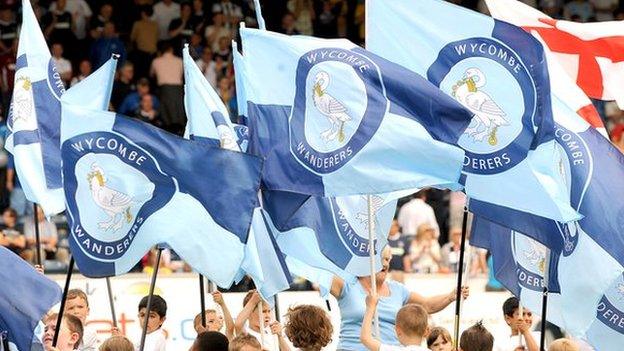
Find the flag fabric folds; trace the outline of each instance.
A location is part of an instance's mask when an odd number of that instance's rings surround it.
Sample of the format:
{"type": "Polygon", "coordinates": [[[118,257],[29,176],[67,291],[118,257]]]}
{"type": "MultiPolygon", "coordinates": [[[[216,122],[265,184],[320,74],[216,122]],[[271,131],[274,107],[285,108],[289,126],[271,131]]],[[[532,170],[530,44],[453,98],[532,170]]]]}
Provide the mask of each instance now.
{"type": "MultiPolygon", "coordinates": [[[[184,101],[188,119],[185,136],[194,140],[208,142],[222,148],[240,152],[245,145],[247,140],[234,131],[234,126],[230,121],[229,113],[218,95],[207,81],[188,52],[188,46],[183,51],[185,82],[185,96],[184,101]]],[[[265,300],[272,301],[271,297],[281,291],[288,289],[292,280],[283,256],[266,224],[265,214],[260,207],[255,207],[253,214],[252,222],[245,248],[245,252],[238,278],[245,274],[250,274],[258,290],[265,300]]]]}
{"type": "MultiPolygon", "coordinates": [[[[82,273],[93,278],[125,273],[155,244],[167,243],[190,265],[220,286],[229,286],[240,267],[253,211],[258,202],[256,195],[259,185],[262,162],[256,157],[202,145],[174,136],[148,124],[99,109],[90,109],[63,99],[62,144],[64,187],[71,233],[70,248],[82,273]],[[206,262],[205,257],[219,258],[219,267],[206,262]]],[[[89,77],[80,88],[86,90],[102,83],[89,77]]]]}
{"type": "Polygon", "coordinates": [[[346,40],[330,40],[307,37],[292,37],[270,32],[251,29],[241,29],[245,67],[244,90],[248,104],[247,111],[251,131],[250,152],[266,157],[263,181],[268,189],[295,192],[318,196],[335,196],[377,193],[428,186],[447,187],[457,189],[463,153],[459,148],[450,145],[469,122],[473,115],[425,80],[396,65],[360,48],[346,40]]]}
{"type": "Polygon", "coordinates": [[[559,159],[555,144],[549,79],[544,52],[538,41],[519,28],[466,9],[439,0],[405,1],[391,1],[370,0],[367,6],[367,49],[426,77],[437,87],[474,113],[475,117],[467,128],[457,135],[458,143],[466,152],[463,171],[466,194],[471,198],[565,222],[580,219],[579,215],[570,207],[563,181],[557,171],[559,159]],[[443,26],[444,23],[456,23],[453,27],[443,26]]]}
{"type": "Polygon", "coordinates": [[[624,88],[621,83],[624,79],[624,23],[620,21],[609,21],[593,23],[581,23],[554,19],[539,11],[519,1],[511,0],[485,0],[492,17],[503,20],[523,28],[542,40],[545,44],[554,54],[554,60],[562,66],[569,77],[591,98],[605,100],[615,100],[620,107],[624,109],[624,88]]]}
{"type": "Polygon", "coordinates": [[[7,334],[10,347],[15,347],[19,350],[30,350],[32,345],[34,332],[39,322],[43,317],[61,298],[61,290],[58,284],[36,271],[25,261],[6,248],[0,246],[0,280],[11,286],[0,289],[0,334],[7,334]]]}

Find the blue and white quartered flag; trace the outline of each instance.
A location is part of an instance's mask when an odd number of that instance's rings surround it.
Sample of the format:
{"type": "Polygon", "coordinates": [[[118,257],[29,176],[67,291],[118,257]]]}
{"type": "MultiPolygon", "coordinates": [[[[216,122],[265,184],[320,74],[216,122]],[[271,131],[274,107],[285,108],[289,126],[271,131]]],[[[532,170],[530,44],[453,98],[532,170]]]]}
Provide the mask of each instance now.
{"type": "MultiPolygon", "coordinates": [[[[89,109],[63,98],[62,144],[64,187],[71,231],[70,247],[82,274],[93,277],[108,276],[128,272],[150,247],[158,243],[167,243],[190,265],[220,286],[229,286],[240,267],[253,210],[256,206],[262,162],[256,157],[202,145],[175,136],[142,122],[99,109],[89,109]]],[[[102,83],[90,77],[83,81],[81,88],[86,90],[102,83]]]]}
{"type": "Polygon", "coordinates": [[[444,92],[474,113],[474,118],[469,127],[457,135],[458,143],[465,151],[463,174],[466,194],[471,198],[565,222],[579,219],[580,215],[571,208],[564,184],[556,169],[560,158],[555,146],[549,76],[544,50],[538,41],[522,29],[446,2],[437,0],[386,1],[372,0],[367,3],[367,48],[372,51],[425,77],[444,92]]]}
{"type": "Polygon", "coordinates": [[[39,322],[54,305],[60,301],[62,293],[58,284],[39,273],[20,257],[4,247],[0,247],[0,280],[8,284],[0,292],[0,335],[5,334],[8,338],[10,348],[15,347],[19,350],[31,350],[34,334],[39,322]]]}
{"type": "Polygon", "coordinates": [[[264,183],[268,189],[295,192],[318,196],[336,196],[381,193],[427,186],[447,187],[457,189],[464,153],[460,148],[451,145],[470,122],[473,114],[424,79],[345,40],[330,40],[299,36],[287,36],[267,31],[241,29],[244,52],[245,77],[243,81],[248,107],[251,152],[265,157],[264,183]]]}
{"type": "MultiPolygon", "coordinates": [[[[214,89],[207,81],[188,52],[188,46],[183,49],[183,55],[185,79],[185,94],[184,101],[188,119],[185,136],[194,140],[199,140],[214,144],[222,148],[241,152],[241,146],[245,140],[235,133],[227,109],[214,89]]],[[[272,301],[271,297],[281,291],[288,289],[292,280],[283,256],[270,232],[268,231],[264,212],[258,207],[254,209],[251,228],[247,240],[239,278],[246,273],[251,276],[258,290],[265,300],[272,301]]]]}

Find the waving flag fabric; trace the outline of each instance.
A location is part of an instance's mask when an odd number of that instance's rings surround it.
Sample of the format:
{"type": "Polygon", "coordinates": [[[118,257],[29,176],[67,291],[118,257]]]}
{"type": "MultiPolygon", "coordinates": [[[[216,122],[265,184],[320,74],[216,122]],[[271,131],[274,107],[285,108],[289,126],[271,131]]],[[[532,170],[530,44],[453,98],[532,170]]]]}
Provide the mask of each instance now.
{"type": "MultiPolygon", "coordinates": [[[[158,243],[167,243],[194,268],[221,286],[229,286],[240,267],[253,210],[257,205],[257,194],[262,161],[256,157],[206,146],[171,135],[153,126],[99,109],[90,109],[63,98],[62,147],[64,184],[71,231],[70,246],[82,273],[93,278],[125,273],[141,258],[150,247],[158,243]],[[206,257],[218,258],[219,265],[206,261],[206,257]]],[[[86,91],[103,83],[89,76],[80,88],[86,91]]]]}
{"type": "Polygon", "coordinates": [[[565,222],[581,217],[570,207],[563,181],[557,171],[560,156],[555,147],[549,76],[543,49],[538,41],[519,28],[472,11],[438,0],[385,1],[370,0],[367,14],[367,49],[426,77],[432,83],[475,114],[470,126],[458,134],[458,144],[467,152],[464,162],[465,192],[471,198],[565,222]],[[455,23],[452,27],[442,25],[446,23],[455,23]]]}
{"type": "Polygon", "coordinates": [[[5,288],[0,289],[0,335],[7,335],[10,348],[15,347],[19,350],[31,350],[34,332],[39,322],[43,317],[61,298],[61,289],[56,283],[36,271],[25,261],[6,248],[0,246],[0,281],[6,282],[5,288]]]}
{"type": "Polygon", "coordinates": [[[603,100],[615,100],[621,108],[624,107],[624,88],[621,83],[624,79],[624,23],[620,21],[611,21],[592,23],[580,23],[553,19],[545,14],[519,1],[511,0],[486,0],[489,10],[493,17],[513,24],[523,28],[542,40],[554,54],[554,60],[563,66],[569,77],[590,97],[603,100]]]}
{"type": "Polygon", "coordinates": [[[330,40],[305,37],[292,37],[265,31],[242,29],[245,71],[244,87],[248,105],[249,128],[253,130],[250,142],[250,151],[266,158],[263,182],[270,189],[320,196],[335,196],[377,193],[427,186],[457,188],[463,155],[460,149],[446,143],[455,143],[460,131],[468,125],[472,114],[420,77],[345,40],[330,40]]]}

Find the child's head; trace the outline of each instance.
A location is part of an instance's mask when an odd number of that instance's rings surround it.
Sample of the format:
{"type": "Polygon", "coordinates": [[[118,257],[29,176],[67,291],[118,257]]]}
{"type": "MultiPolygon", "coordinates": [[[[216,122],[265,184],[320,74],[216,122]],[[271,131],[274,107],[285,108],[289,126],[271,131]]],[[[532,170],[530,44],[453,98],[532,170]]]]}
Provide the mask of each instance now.
{"type": "MultiPolygon", "coordinates": [[[[503,311],[505,320],[507,324],[511,327],[513,322],[520,318],[519,311],[519,300],[515,297],[510,297],[504,302],[503,307],[503,311]]],[[[531,326],[533,321],[532,317],[532,313],[528,308],[523,308],[523,314],[522,318],[527,325],[531,326]]]]}
{"type": "Polygon", "coordinates": [[[134,351],[134,346],[130,340],[123,336],[113,336],[108,339],[99,347],[99,351],[134,351]]]}
{"type": "Polygon", "coordinates": [[[89,313],[89,304],[87,296],[85,292],[80,289],[70,289],[67,294],[66,304],[65,309],[66,313],[74,316],[80,319],[84,326],[89,313]]]}
{"type": "Polygon", "coordinates": [[[432,351],[451,351],[453,347],[452,344],[452,339],[449,331],[442,327],[436,327],[432,328],[427,337],[427,347],[432,351]]]}
{"type": "Polygon", "coordinates": [[[415,304],[407,304],[400,309],[397,314],[395,327],[397,336],[402,345],[406,345],[407,340],[416,338],[421,339],[425,336],[428,330],[428,313],[421,305],[415,304]]]}
{"type": "MultiPolygon", "coordinates": [[[[83,327],[80,319],[72,315],[64,314],[62,320],[60,329],[58,334],[57,347],[59,351],[71,351],[78,347],[82,339],[83,333],[83,327]]],[[[54,335],[56,330],[58,314],[54,313],[45,318],[45,329],[43,341],[45,347],[51,347],[53,342],[54,335]]]]}
{"type": "Polygon", "coordinates": [[[216,310],[212,309],[208,309],[204,311],[206,318],[206,326],[204,327],[202,326],[201,313],[196,315],[194,319],[194,327],[195,331],[199,334],[204,331],[220,331],[223,325],[223,317],[216,310]]]}
{"type": "Polygon", "coordinates": [[[260,343],[255,337],[248,334],[242,334],[233,339],[229,344],[228,351],[263,351],[260,343]]]}
{"type": "Polygon", "coordinates": [[[492,351],[493,347],[494,339],[491,333],[483,326],[481,322],[479,322],[464,331],[461,335],[459,345],[461,351],[492,351]]]}
{"type": "MultiPolygon", "coordinates": [[[[158,295],[153,295],[152,298],[149,317],[147,327],[147,334],[151,333],[159,329],[162,325],[166,319],[167,305],[166,301],[162,297],[158,295]]],[[[145,322],[146,315],[146,311],[148,296],[144,296],[141,300],[138,307],[138,316],[142,327],[145,322]]]]}
{"type": "MultiPolygon", "coordinates": [[[[270,325],[272,317],[272,310],[270,306],[266,301],[262,301],[262,314],[264,321],[264,326],[267,327],[270,325]]],[[[260,324],[259,322],[257,308],[256,308],[249,318],[249,324],[254,330],[259,329],[260,324]]],[[[243,303],[243,307],[247,305],[253,294],[258,292],[253,291],[249,291],[244,298],[243,303]]]]}
{"type": "Polygon", "coordinates": [[[296,348],[311,350],[320,350],[331,342],[333,330],[330,318],[325,311],[317,306],[311,305],[301,305],[290,309],[287,314],[288,320],[285,326],[285,332],[288,338],[296,348]]]}
{"type": "Polygon", "coordinates": [[[229,343],[227,337],[219,332],[213,331],[206,331],[208,332],[203,332],[198,335],[193,344],[190,351],[228,351],[228,345],[229,343]]]}
{"type": "Polygon", "coordinates": [[[574,341],[567,339],[565,339],[561,338],[556,340],[551,343],[548,349],[548,351],[579,351],[579,347],[574,341]]]}

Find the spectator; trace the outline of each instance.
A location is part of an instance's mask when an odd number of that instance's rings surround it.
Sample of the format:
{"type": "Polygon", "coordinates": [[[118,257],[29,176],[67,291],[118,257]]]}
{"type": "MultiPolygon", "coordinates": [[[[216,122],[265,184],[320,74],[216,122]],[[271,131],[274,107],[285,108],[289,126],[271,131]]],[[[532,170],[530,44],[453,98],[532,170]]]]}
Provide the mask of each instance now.
{"type": "Polygon", "coordinates": [[[179,17],[172,20],[168,27],[168,32],[171,44],[173,46],[174,50],[178,56],[181,56],[183,44],[185,43],[189,43],[194,31],[191,21],[192,9],[191,5],[186,2],[181,5],[179,17]]]}
{"type": "Polygon", "coordinates": [[[72,351],[76,350],[82,338],[83,331],[83,327],[80,321],[77,317],[67,314],[63,315],[60,330],[58,333],[58,337],[55,350],[52,346],[54,336],[57,326],[57,322],[58,314],[54,313],[45,317],[45,331],[43,337],[43,344],[46,350],[63,351],[72,351]]]}
{"type": "Polygon", "coordinates": [[[9,207],[3,211],[2,215],[3,223],[0,227],[0,245],[3,246],[26,259],[26,257],[23,257],[23,253],[26,247],[26,239],[23,233],[23,229],[17,222],[17,214],[15,210],[9,207]]]}
{"type": "Polygon", "coordinates": [[[69,87],[69,83],[72,78],[72,66],[70,61],[66,59],[62,56],[64,51],[63,46],[59,43],[53,43],[51,49],[52,59],[58,72],[60,75],[65,87],[69,87]]]}
{"type": "Polygon", "coordinates": [[[202,36],[194,32],[191,36],[189,46],[189,54],[193,60],[197,60],[200,59],[204,49],[203,40],[202,36]]]}
{"type": "Polygon", "coordinates": [[[73,86],[85,79],[85,78],[91,74],[92,70],[91,62],[89,60],[85,59],[80,62],[79,67],[79,75],[75,76],[70,82],[70,86],[73,86]]]}
{"type": "MultiPolygon", "coordinates": [[[[13,91],[16,66],[17,41],[14,41],[12,46],[4,54],[0,54],[0,88],[1,94],[0,106],[9,106],[13,91]]],[[[0,136],[4,139],[4,134],[0,136]]]]}
{"type": "Polygon", "coordinates": [[[133,62],[136,64],[136,72],[138,77],[147,77],[149,73],[149,68],[157,50],[158,34],[158,23],[151,18],[153,14],[153,10],[151,5],[144,5],[140,7],[140,20],[135,21],[132,27],[130,38],[131,43],[135,46],[132,55],[133,62]]]}
{"type": "Polygon", "coordinates": [[[311,305],[300,305],[288,310],[287,315],[288,321],[285,327],[285,332],[288,338],[295,347],[301,350],[312,351],[319,351],[330,343],[332,338],[333,328],[331,320],[325,311],[317,306],[311,305]]]}
{"type": "Polygon", "coordinates": [[[260,343],[257,338],[251,335],[247,334],[239,335],[230,342],[229,345],[228,351],[261,351],[263,350],[260,343]]]}
{"type": "Polygon", "coordinates": [[[401,207],[398,214],[398,222],[403,231],[404,234],[408,236],[414,236],[421,224],[429,224],[434,230],[434,238],[439,238],[439,228],[433,208],[426,203],[427,197],[427,190],[422,190],[414,194],[412,199],[401,207]]]}
{"type": "Polygon", "coordinates": [[[17,41],[17,36],[18,32],[17,27],[17,22],[12,11],[10,7],[3,4],[0,8],[0,54],[4,54],[11,50],[14,42],[17,41]]]}
{"type": "Polygon", "coordinates": [[[264,334],[264,347],[270,351],[284,351],[289,350],[288,344],[282,334],[281,330],[282,328],[280,323],[276,321],[271,322],[273,311],[268,303],[262,300],[260,296],[256,291],[252,290],[247,293],[243,301],[244,308],[237,317],[235,323],[235,329],[237,334],[249,334],[259,339],[261,338],[261,330],[260,323],[263,323],[262,331],[264,334]],[[262,321],[260,321],[257,308],[262,308],[262,321]],[[272,335],[277,335],[278,344],[276,345],[272,335]]]}
{"type": "MultiPolygon", "coordinates": [[[[58,236],[56,225],[46,219],[41,207],[37,205],[37,215],[38,221],[37,225],[39,230],[40,239],[42,247],[42,258],[50,260],[56,259],[58,236]]],[[[24,221],[24,232],[27,242],[27,247],[33,252],[33,256],[36,255],[36,251],[35,224],[33,216],[27,216],[24,221]]]]}
{"type": "Polygon", "coordinates": [[[563,0],[540,0],[540,6],[545,14],[551,17],[558,19],[562,19],[563,0]]]}
{"type": "Polygon", "coordinates": [[[132,91],[125,97],[117,110],[118,113],[128,115],[136,112],[140,108],[141,98],[145,95],[150,95],[152,98],[151,104],[152,103],[154,109],[158,109],[160,104],[158,98],[154,95],[150,93],[150,84],[148,78],[142,78],[137,81],[136,87],[136,91],[132,91]]]}
{"type": "Polygon", "coordinates": [[[196,63],[206,79],[210,83],[213,88],[216,88],[217,84],[217,79],[216,64],[213,60],[212,50],[208,46],[203,49],[202,55],[200,59],[196,61],[196,63]]]}
{"type": "Polygon", "coordinates": [[[313,27],[312,23],[314,19],[314,7],[313,0],[288,0],[287,7],[290,12],[292,12],[295,18],[295,27],[297,31],[304,35],[313,35],[313,27]]]}
{"type": "Polygon", "coordinates": [[[113,6],[109,3],[104,3],[100,8],[99,12],[97,16],[91,19],[89,27],[90,31],[90,36],[94,41],[102,37],[104,29],[106,23],[112,21],[113,10],[113,6]]]}
{"type": "Polygon", "coordinates": [[[130,340],[123,336],[113,336],[108,339],[99,347],[99,351],[135,351],[134,346],[130,340]]]}
{"type": "MultiPolygon", "coordinates": [[[[72,14],[75,26],[74,29],[74,33],[77,39],[81,40],[85,39],[87,33],[86,28],[92,15],[92,11],[88,3],[84,0],[67,0],[66,8],[68,12],[72,14]]],[[[50,11],[56,11],[56,3],[52,3],[50,6],[50,11]]]]}
{"type": "Polygon", "coordinates": [[[519,300],[515,297],[511,297],[504,302],[503,307],[502,306],[505,321],[510,329],[510,334],[502,338],[497,338],[494,348],[495,351],[515,351],[519,345],[526,345],[526,351],[539,351],[539,346],[537,340],[540,340],[540,332],[531,332],[532,320],[532,313],[528,308],[523,308],[521,316],[519,309],[519,300]]]}
{"type": "Polygon", "coordinates": [[[323,38],[335,38],[338,33],[338,18],[341,9],[339,5],[328,0],[323,0],[325,1],[320,2],[320,8],[316,11],[317,15],[315,18],[314,32],[315,36],[323,38]]]}
{"type": "Polygon", "coordinates": [[[206,331],[208,332],[203,332],[198,335],[193,344],[190,351],[228,351],[228,344],[229,346],[228,338],[224,335],[218,332],[214,331],[206,331]]]}
{"type": "Polygon", "coordinates": [[[549,347],[547,351],[579,351],[579,347],[574,341],[561,338],[563,339],[558,339],[552,342],[549,347]]]}
{"type": "Polygon", "coordinates": [[[234,321],[227,306],[224,301],[222,293],[217,290],[217,291],[212,292],[213,301],[221,307],[222,315],[215,310],[209,309],[204,312],[206,316],[206,326],[202,326],[201,314],[196,315],[194,319],[194,329],[199,334],[205,331],[221,331],[225,320],[225,335],[231,340],[234,336],[234,321]]]}
{"type": "Polygon", "coordinates": [[[232,37],[232,33],[224,24],[224,15],[221,13],[215,13],[213,16],[213,21],[212,25],[206,27],[204,35],[206,40],[207,45],[214,51],[219,51],[219,39],[223,37],[227,38],[228,42],[232,37]]]}
{"type": "MultiPolygon", "coordinates": [[[[165,333],[162,329],[162,325],[166,319],[167,307],[166,301],[160,295],[153,295],[152,297],[149,315],[146,314],[146,309],[148,296],[144,296],[140,301],[138,307],[138,318],[142,329],[145,324],[145,319],[148,319],[147,323],[146,336],[144,346],[144,351],[165,351],[167,342],[165,333]]],[[[134,343],[137,350],[140,348],[140,338],[134,343]]]]}
{"type": "Polygon", "coordinates": [[[450,241],[441,247],[441,260],[440,265],[441,269],[445,272],[458,272],[459,256],[461,241],[461,228],[454,227],[450,231],[449,238],[450,236],[450,241]]]}
{"type": "Polygon", "coordinates": [[[581,0],[573,0],[564,5],[564,17],[569,20],[574,20],[574,16],[578,16],[580,22],[586,22],[594,16],[592,4],[587,1],[581,0]]]}
{"type": "MultiPolygon", "coordinates": [[[[165,275],[170,274],[174,271],[170,268],[171,264],[171,258],[172,254],[170,249],[163,249],[161,255],[161,259],[159,263],[159,274],[163,274],[165,275]]],[[[153,248],[148,253],[146,256],[146,260],[143,268],[143,272],[150,275],[153,273],[156,262],[157,254],[157,249],[153,248]]]]}
{"type": "Polygon", "coordinates": [[[19,218],[20,217],[33,214],[33,204],[27,200],[15,169],[13,156],[9,154],[9,161],[7,165],[6,176],[6,188],[10,195],[10,205],[16,212],[19,218]]]}
{"type": "Polygon", "coordinates": [[[613,15],[615,10],[617,9],[619,4],[619,0],[590,0],[590,2],[593,7],[595,11],[595,16],[597,21],[613,21],[614,17],[613,15]]]}
{"type": "Polygon", "coordinates": [[[134,66],[132,62],[125,62],[118,71],[117,78],[114,85],[111,97],[111,102],[114,108],[118,110],[125,97],[135,90],[134,79],[134,66]]]}
{"type": "Polygon", "coordinates": [[[453,351],[453,345],[452,338],[448,330],[442,327],[436,327],[432,328],[427,337],[427,347],[432,351],[453,351]]]}
{"type": "Polygon", "coordinates": [[[133,116],[143,121],[151,124],[158,127],[162,127],[162,122],[160,118],[159,112],[155,109],[153,100],[154,98],[151,94],[141,95],[140,101],[140,105],[133,116]]]}
{"type": "Polygon", "coordinates": [[[152,62],[151,75],[155,77],[160,91],[161,111],[161,116],[164,124],[169,126],[176,124],[180,126],[185,125],[185,115],[183,103],[183,63],[181,59],[173,54],[173,49],[170,44],[165,43],[163,47],[163,54],[152,62]]]}
{"type": "Polygon", "coordinates": [[[434,238],[434,229],[428,224],[421,224],[418,230],[418,232],[410,247],[409,262],[410,263],[408,271],[422,273],[433,273],[439,271],[439,264],[441,257],[439,244],[434,238]]]}
{"type": "Polygon", "coordinates": [[[612,130],[610,134],[610,138],[613,144],[624,154],[624,124],[620,123],[615,126],[612,130]]]}
{"type": "Polygon", "coordinates": [[[112,54],[117,54],[121,56],[118,59],[118,64],[122,64],[126,58],[126,52],[124,43],[119,39],[116,31],[115,24],[112,22],[105,23],[103,32],[101,37],[94,42],[91,49],[91,61],[95,69],[97,69],[111,58],[112,54]]]}
{"type": "Polygon", "coordinates": [[[403,282],[403,273],[405,270],[405,259],[409,252],[410,243],[402,234],[397,220],[395,218],[392,222],[388,238],[388,247],[390,248],[392,255],[389,266],[391,276],[395,281],[403,282]]]}
{"type": "Polygon", "coordinates": [[[56,43],[60,43],[66,51],[66,56],[71,60],[75,59],[77,55],[75,51],[77,41],[73,30],[75,28],[73,16],[67,9],[67,0],[56,0],[55,11],[50,11],[42,18],[42,22],[44,30],[44,34],[48,42],[56,43]]]}
{"type": "Polygon", "coordinates": [[[298,35],[301,33],[296,29],[295,24],[295,18],[293,14],[291,13],[287,13],[282,17],[282,21],[281,28],[280,32],[287,35],[298,35]]]}
{"type": "Polygon", "coordinates": [[[230,0],[222,0],[213,4],[212,10],[213,14],[216,13],[221,13],[224,15],[224,19],[226,26],[230,27],[231,26],[236,27],[243,17],[242,11],[241,7],[235,4],[230,0]]]}
{"type": "Polygon", "coordinates": [[[233,97],[234,92],[234,88],[233,90],[230,78],[226,77],[223,77],[219,79],[218,88],[218,93],[221,98],[226,106],[229,106],[230,102],[230,101],[233,97]]]}
{"type": "Polygon", "coordinates": [[[192,5],[193,10],[190,22],[194,32],[197,33],[203,33],[206,22],[207,17],[204,11],[204,5],[202,0],[193,0],[192,5]]]}
{"type": "MultiPolygon", "coordinates": [[[[483,326],[481,322],[479,322],[462,332],[460,339],[459,346],[459,351],[492,351],[494,339],[490,332],[483,326]]],[[[516,351],[517,349],[513,349],[516,351]]]]}
{"type": "Polygon", "coordinates": [[[100,342],[95,328],[87,326],[87,318],[90,311],[88,299],[86,293],[79,289],[70,289],[67,294],[65,310],[67,314],[77,317],[83,326],[83,336],[80,341],[78,349],[81,351],[96,351],[97,347],[100,342]]]}
{"type": "Polygon", "coordinates": [[[169,26],[172,20],[179,17],[180,11],[180,5],[176,3],[172,0],[162,0],[155,4],[153,8],[153,19],[157,22],[158,26],[158,34],[159,40],[165,40],[169,39],[169,26]]]}

